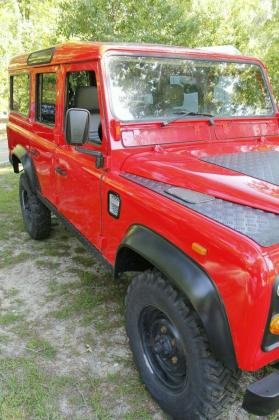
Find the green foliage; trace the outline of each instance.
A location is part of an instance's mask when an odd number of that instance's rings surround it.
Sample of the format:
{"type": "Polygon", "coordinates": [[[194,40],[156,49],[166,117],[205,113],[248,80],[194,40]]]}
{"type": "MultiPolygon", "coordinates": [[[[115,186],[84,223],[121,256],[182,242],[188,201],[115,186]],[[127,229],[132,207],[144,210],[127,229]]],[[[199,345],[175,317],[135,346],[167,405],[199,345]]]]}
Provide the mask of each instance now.
{"type": "Polygon", "coordinates": [[[136,42],[147,42],[173,44],[194,47],[214,45],[233,45],[240,49],[244,54],[256,56],[264,60],[268,67],[276,96],[279,97],[279,74],[278,70],[279,58],[278,52],[279,40],[279,4],[277,0],[223,0],[221,4],[219,0],[143,0],[139,2],[135,0],[59,0],[2,0],[0,7],[0,110],[7,107],[7,98],[8,94],[6,68],[10,57],[25,50],[30,51],[58,43],[70,39],[136,42]]]}
{"type": "Polygon", "coordinates": [[[100,0],[68,0],[61,1],[60,5],[62,12],[60,16],[59,27],[59,33],[67,38],[73,37],[88,40],[117,41],[148,42],[155,42],[175,44],[179,33],[183,32],[185,28],[185,23],[182,14],[182,7],[173,2],[158,0],[143,0],[139,2],[136,0],[112,0],[108,1],[100,0]]]}
{"type": "Polygon", "coordinates": [[[57,35],[56,35],[58,16],[60,10],[57,5],[57,0],[2,0],[0,3],[0,92],[0,110],[7,109],[8,87],[8,83],[7,68],[9,60],[13,56],[24,52],[46,47],[57,42],[57,35]]]}
{"type": "Polygon", "coordinates": [[[244,2],[240,0],[223,0],[221,8],[219,0],[163,0],[145,0],[141,2],[134,0],[117,1],[95,0],[67,0],[60,3],[62,12],[60,16],[58,34],[68,39],[100,40],[111,41],[156,42],[194,47],[216,45],[233,45],[245,54],[257,56],[265,61],[268,67],[276,96],[279,97],[279,74],[278,70],[279,58],[278,54],[279,34],[279,2],[272,0],[248,0],[244,2]]]}

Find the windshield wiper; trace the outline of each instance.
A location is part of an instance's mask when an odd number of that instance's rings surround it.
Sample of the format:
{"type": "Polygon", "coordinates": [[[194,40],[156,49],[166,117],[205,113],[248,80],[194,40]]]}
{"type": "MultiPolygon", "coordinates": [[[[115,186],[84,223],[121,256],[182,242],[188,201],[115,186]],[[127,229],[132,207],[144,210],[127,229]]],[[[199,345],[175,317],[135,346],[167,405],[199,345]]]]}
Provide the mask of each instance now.
{"type": "Polygon", "coordinates": [[[185,111],[179,111],[174,113],[178,115],[178,116],[167,121],[163,121],[161,124],[162,126],[166,126],[176,121],[185,117],[192,116],[202,116],[209,117],[209,123],[210,125],[214,125],[214,115],[206,113],[202,113],[190,111],[191,112],[185,111]]]}

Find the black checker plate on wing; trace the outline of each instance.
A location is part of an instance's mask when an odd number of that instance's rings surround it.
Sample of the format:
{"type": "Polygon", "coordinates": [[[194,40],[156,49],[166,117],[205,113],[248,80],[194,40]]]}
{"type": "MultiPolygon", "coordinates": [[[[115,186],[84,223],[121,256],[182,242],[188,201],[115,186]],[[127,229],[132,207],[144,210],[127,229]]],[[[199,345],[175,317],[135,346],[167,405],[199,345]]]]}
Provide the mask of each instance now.
{"type": "Polygon", "coordinates": [[[209,156],[202,159],[203,161],[227,168],[258,179],[277,185],[279,185],[279,152],[271,150],[272,151],[265,151],[243,152],[209,156]]]}
{"type": "MultiPolygon", "coordinates": [[[[215,198],[214,197],[192,191],[191,198],[198,198],[197,203],[188,202],[184,199],[178,198],[176,193],[174,196],[172,193],[173,186],[169,184],[153,181],[143,177],[123,172],[122,176],[127,179],[145,187],[174,201],[224,225],[250,238],[262,246],[270,246],[279,243],[279,215],[250,207],[215,198]]],[[[191,190],[184,189],[186,192],[191,190]]]]}

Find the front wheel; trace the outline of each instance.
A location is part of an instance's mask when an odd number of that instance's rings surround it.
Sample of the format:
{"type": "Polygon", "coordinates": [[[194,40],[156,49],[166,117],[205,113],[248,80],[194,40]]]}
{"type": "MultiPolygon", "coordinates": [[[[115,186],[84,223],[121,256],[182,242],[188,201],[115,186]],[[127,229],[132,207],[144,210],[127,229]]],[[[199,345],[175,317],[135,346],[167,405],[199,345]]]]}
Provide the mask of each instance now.
{"type": "Polygon", "coordinates": [[[238,373],[227,369],[220,361],[216,360],[210,350],[206,336],[194,311],[162,276],[158,271],[147,271],[140,274],[134,279],[129,287],[126,299],[126,328],[134,358],[143,380],[152,395],[163,409],[175,419],[209,419],[216,418],[234,398],[234,391],[237,385],[238,373]]]}
{"type": "Polygon", "coordinates": [[[28,179],[25,173],[20,175],[19,188],[19,195],[21,210],[25,227],[30,236],[34,239],[38,240],[47,238],[49,236],[51,228],[51,214],[49,210],[38,198],[36,194],[32,192],[29,184],[28,179]]]}

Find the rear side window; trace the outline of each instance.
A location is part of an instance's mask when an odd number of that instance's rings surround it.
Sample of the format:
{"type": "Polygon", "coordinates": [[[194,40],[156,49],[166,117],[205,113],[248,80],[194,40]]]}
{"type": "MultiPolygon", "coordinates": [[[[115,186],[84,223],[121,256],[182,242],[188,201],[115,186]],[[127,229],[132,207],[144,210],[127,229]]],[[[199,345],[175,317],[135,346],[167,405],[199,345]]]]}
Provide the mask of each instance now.
{"type": "Polygon", "coordinates": [[[36,79],[36,120],[43,123],[47,124],[54,125],[55,121],[55,114],[56,92],[56,73],[45,73],[43,74],[37,74],[36,79]]]}
{"type": "Polygon", "coordinates": [[[22,114],[28,117],[29,111],[29,101],[30,95],[29,88],[30,90],[29,78],[29,74],[25,73],[15,75],[11,76],[10,81],[10,108],[11,110],[22,114]]]}

